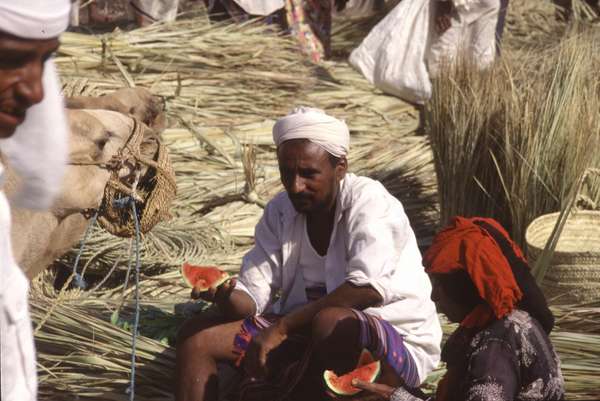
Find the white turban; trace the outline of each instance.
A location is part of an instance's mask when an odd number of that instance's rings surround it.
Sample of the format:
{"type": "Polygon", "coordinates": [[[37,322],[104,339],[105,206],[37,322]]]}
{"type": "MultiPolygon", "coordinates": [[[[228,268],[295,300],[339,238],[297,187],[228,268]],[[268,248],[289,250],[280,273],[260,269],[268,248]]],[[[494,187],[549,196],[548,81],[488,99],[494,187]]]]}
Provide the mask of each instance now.
{"type": "Polygon", "coordinates": [[[18,37],[26,39],[47,39],[57,37],[67,29],[69,21],[71,4],[70,0],[0,0],[0,30],[18,37]]]}
{"type": "Polygon", "coordinates": [[[43,77],[44,99],[39,103],[29,108],[24,121],[10,138],[0,140],[0,151],[21,179],[21,184],[16,194],[10,199],[12,204],[17,207],[33,209],[47,209],[62,188],[62,181],[68,159],[68,129],[63,99],[60,93],[60,85],[52,60],[48,60],[45,64],[43,77]]]}
{"type": "Polygon", "coordinates": [[[307,107],[297,107],[291,113],[277,121],[273,128],[273,139],[276,145],[280,146],[283,142],[294,139],[306,139],[319,145],[332,155],[336,157],[342,157],[348,155],[350,139],[349,130],[345,122],[334,117],[328,115],[320,109],[307,107]]]}

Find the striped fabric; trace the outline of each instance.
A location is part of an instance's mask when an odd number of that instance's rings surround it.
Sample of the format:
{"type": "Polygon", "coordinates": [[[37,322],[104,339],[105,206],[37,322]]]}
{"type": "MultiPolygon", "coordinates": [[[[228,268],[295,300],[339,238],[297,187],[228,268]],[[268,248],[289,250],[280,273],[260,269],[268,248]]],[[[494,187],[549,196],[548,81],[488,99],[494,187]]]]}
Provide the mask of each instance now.
{"type": "Polygon", "coordinates": [[[285,7],[288,26],[291,32],[297,39],[303,52],[310,56],[313,62],[318,62],[325,58],[329,57],[331,53],[332,0],[285,0],[285,7]]]}
{"type": "Polygon", "coordinates": [[[279,318],[279,316],[274,314],[251,317],[244,320],[242,324],[239,332],[234,339],[234,351],[238,356],[238,357],[235,363],[236,367],[240,367],[243,358],[252,338],[258,334],[258,332],[274,324],[279,318]]]}
{"type": "MultiPolygon", "coordinates": [[[[271,369],[273,375],[267,380],[251,380],[247,378],[243,380],[240,386],[239,400],[248,401],[261,401],[266,400],[279,401],[288,400],[294,388],[302,378],[309,364],[312,352],[309,335],[301,334],[295,334],[288,337],[277,350],[278,354],[275,360],[275,367],[271,369]]],[[[360,346],[369,350],[377,360],[385,361],[403,380],[407,387],[419,387],[419,378],[415,362],[404,344],[402,336],[387,322],[376,317],[357,310],[352,310],[360,324],[360,346]]],[[[246,318],[234,340],[234,351],[238,356],[236,366],[240,367],[247,348],[252,338],[262,330],[277,322],[280,316],[272,314],[246,318]]]]}
{"type": "Polygon", "coordinates": [[[362,347],[367,349],[372,353],[376,360],[384,360],[394,370],[399,377],[403,379],[406,386],[414,388],[419,386],[420,382],[416,365],[413,358],[404,344],[402,336],[386,321],[376,317],[357,310],[352,310],[360,322],[360,343],[362,347]]]}

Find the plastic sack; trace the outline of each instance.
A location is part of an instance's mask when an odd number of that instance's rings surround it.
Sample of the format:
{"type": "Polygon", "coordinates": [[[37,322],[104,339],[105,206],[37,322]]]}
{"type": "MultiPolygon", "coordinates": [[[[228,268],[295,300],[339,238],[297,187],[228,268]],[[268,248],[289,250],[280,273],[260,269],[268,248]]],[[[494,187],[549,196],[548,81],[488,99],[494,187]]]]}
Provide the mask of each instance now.
{"type": "Polygon", "coordinates": [[[431,97],[431,84],[427,67],[427,58],[434,26],[431,0],[403,0],[378,24],[371,31],[361,44],[351,54],[349,60],[351,65],[362,73],[369,82],[385,92],[410,102],[421,104],[431,97]]]}

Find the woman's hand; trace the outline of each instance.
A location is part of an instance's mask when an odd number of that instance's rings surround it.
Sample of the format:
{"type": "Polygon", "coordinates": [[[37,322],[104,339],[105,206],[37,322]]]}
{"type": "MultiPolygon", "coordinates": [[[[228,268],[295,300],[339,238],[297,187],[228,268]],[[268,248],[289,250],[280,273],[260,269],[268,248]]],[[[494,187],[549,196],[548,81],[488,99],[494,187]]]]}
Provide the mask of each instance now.
{"type": "Polygon", "coordinates": [[[366,382],[356,379],[351,382],[353,386],[367,391],[389,401],[421,401],[431,399],[417,389],[415,391],[411,392],[402,387],[393,388],[393,387],[383,384],[366,382]],[[417,394],[422,394],[423,397],[414,395],[416,391],[417,394]]]}
{"type": "Polygon", "coordinates": [[[393,393],[396,389],[390,386],[383,384],[366,382],[358,379],[353,379],[352,386],[378,395],[386,400],[390,400],[393,393]]]}

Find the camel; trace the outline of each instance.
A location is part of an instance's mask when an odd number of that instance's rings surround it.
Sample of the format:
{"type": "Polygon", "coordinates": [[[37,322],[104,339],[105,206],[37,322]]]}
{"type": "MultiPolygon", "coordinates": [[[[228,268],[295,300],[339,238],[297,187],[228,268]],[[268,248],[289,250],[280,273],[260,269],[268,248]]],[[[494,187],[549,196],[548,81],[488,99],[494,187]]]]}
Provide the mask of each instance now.
{"type": "MultiPolygon", "coordinates": [[[[110,174],[108,170],[97,163],[109,163],[112,157],[121,149],[131,133],[135,120],[130,116],[111,110],[69,109],[67,113],[71,134],[69,141],[71,164],[67,170],[62,190],[51,210],[43,212],[20,209],[13,209],[12,241],[17,262],[29,278],[33,278],[78,243],[86,229],[89,216],[84,216],[84,211],[99,207],[110,174]]],[[[91,107],[103,105],[111,108],[126,107],[129,111],[134,103],[139,117],[154,115],[151,120],[144,118],[150,123],[161,116],[154,112],[156,99],[146,96],[144,101],[126,104],[108,104],[106,99],[78,99],[78,105],[91,107]]],[[[10,166],[6,166],[8,179],[5,189],[8,196],[15,191],[19,179],[10,171],[10,166]]],[[[156,138],[156,131],[144,125],[144,139],[151,137],[156,138]]],[[[119,172],[120,178],[131,174],[129,167],[124,167],[119,172]]],[[[129,100],[136,98],[135,93],[129,93],[129,100]]],[[[149,151],[142,146],[142,152],[149,151]]]]}

